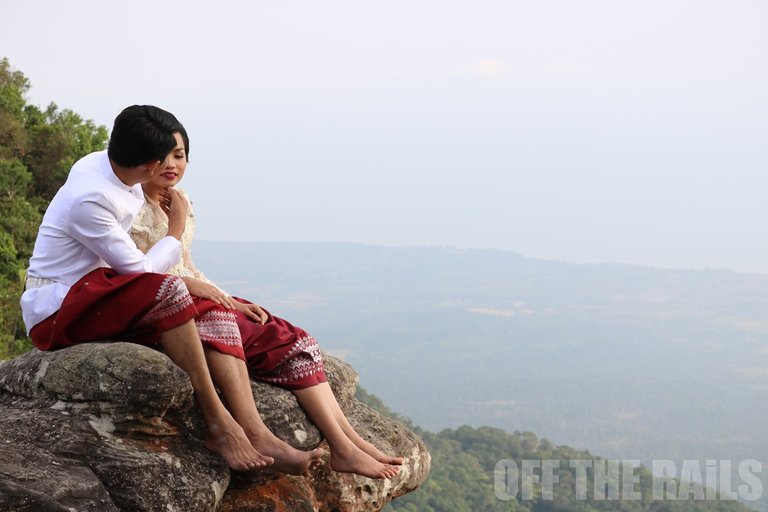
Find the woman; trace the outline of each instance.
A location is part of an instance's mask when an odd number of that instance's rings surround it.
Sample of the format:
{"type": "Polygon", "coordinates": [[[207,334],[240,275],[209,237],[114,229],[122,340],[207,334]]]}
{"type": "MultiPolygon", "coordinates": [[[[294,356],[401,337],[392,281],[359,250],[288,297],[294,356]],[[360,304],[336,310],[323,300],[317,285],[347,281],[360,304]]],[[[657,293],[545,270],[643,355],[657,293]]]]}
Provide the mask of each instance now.
{"type": "MultiPolygon", "coordinates": [[[[320,349],[312,336],[282,319],[273,316],[257,305],[229,295],[209,280],[193,265],[190,250],[194,226],[194,218],[190,207],[186,230],[182,238],[183,252],[182,261],[167,273],[181,276],[187,286],[203,319],[197,326],[201,339],[205,340],[206,325],[211,325],[224,315],[235,315],[239,332],[232,332],[226,343],[230,354],[245,360],[251,377],[289,389],[293,392],[299,403],[324,436],[330,448],[330,465],[335,471],[354,473],[373,478],[389,478],[397,474],[403,458],[388,456],[360,437],[345,417],[326,379],[320,349]]],[[[168,189],[178,184],[185,172],[189,148],[187,133],[183,130],[176,134],[177,144],[165,166],[152,180],[142,185],[146,198],[146,203],[134,221],[131,234],[140,249],[146,253],[167,231],[167,212],[171,202],[168,189]]]]}

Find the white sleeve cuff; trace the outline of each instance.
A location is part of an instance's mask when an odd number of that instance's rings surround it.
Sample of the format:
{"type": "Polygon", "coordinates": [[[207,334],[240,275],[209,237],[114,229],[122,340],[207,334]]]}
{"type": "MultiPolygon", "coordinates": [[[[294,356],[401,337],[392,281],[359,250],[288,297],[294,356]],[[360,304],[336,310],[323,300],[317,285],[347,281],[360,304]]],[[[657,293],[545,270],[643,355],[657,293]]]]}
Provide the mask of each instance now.
{"type": "Polygon", "coordinates": [[[166,236],[160,240],[147,252],[146,256],[148,267],[152,267],[148,271],[159,273],[166,273],[169,269],[178,264],[181,259],[182,249],[181,242],[175,238],[170,236],[166,236]]]}

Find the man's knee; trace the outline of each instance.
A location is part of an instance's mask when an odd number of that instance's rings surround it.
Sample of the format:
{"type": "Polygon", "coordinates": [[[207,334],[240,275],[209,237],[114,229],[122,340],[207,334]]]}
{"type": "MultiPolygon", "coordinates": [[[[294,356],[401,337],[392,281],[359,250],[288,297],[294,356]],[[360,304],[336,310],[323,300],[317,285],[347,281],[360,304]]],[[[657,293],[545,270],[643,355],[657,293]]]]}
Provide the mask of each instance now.
{"type": "Polygon", "coordinates": [[[171,300],[180,300],[185,301],[191,297],[185,283],[182,278],[174,275],[165,275],[161,285],[158,289],[156,297],[156,301],[159,302],[171,300]]]}

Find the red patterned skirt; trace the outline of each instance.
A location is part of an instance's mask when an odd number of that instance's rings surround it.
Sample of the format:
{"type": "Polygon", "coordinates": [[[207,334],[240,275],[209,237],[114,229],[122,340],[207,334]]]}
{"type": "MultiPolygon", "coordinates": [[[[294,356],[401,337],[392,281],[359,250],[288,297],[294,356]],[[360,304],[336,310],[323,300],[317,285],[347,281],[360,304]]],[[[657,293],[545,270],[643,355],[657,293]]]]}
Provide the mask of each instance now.
{"type": "MultiPolygon", "coordinates": [[[[283,319],[272,315],[267,310],[268,320],[264,325],[254,322],[242,312],[227,309],[210,300],[193,296],[193,301],[200,315],[195,321],[201,338],[205,343],[209,338],[221,344],[236,339],[244,354],[241,358],[245,360],[250,376],[254,379],[289,389],[302,389],[326,381],[321,350],[314,337],[283,319]]],[[[235,297],[240,303],[250,303],[249,301],[235,297]]]]}
{"type": "Polygon", "coordinates": [[[71,287],[58,311],[33,327],[30,333],[33,343],[39,350],[54,350],[85,342],[111,340],[129,341],[149,346],[159,346],[160,333],[179,326],[194,319],[201,333],[201,339],[204,345],[226,354],[245,359],[234,315],[229,312],[199,311],[181,278],[171,275],[151,273],[141,273],[120,275],[110,268],[98,268],[87,274],[71,287]],[[218,327],[220,333],[213,334],[218,327]]]}
{"type": "Polygon", "coordinates": [[[35,346],[41,350],[53,350],[84,342],[116,339],[152,346],[159,345],[160,333],[194,319],[201,341],[205,347],[245,360],[252,378],[290,389],[304,388],[326,381],[320,349],[313,337],[304,331],[277,317],[270,315],[266,325],[257,324],[240,312],[226,309],[212,301],[191,296],[181,278],[171,275],[148,273],[120,275],[110,268],[99,268],[89,273],[72,286],[58,311],[32,328],[30,335],[35,346]]]}
{"type": "Polygon", "coordinates": [[[157,343],[160,332],[174,328],[194,318],[197,312],[184,283],[180,278],[161,274],[147,273],[120,275],[110,268],[98,268],[87,274],[71,287],[58,311],[32,328],[30,335],[35,346],[41,350],[50,350],[67,347],[82,342],[105,340],[119,336],[123,339],[149,345],[157,343]]]}
{"type": "MultiPolygon", "coordinates": [[[[268,320],[264,325],[258,324],[242,313],[236,311],[237,323],[241,334],[247,367],[252,378],[289,389],[301,389],[327,381],[320,347],[313,336],[283,319],[272,315],[267,310],[268,320]]],[[[244,299],[235,298],[241,303],[250,303],[244,299]]]]}

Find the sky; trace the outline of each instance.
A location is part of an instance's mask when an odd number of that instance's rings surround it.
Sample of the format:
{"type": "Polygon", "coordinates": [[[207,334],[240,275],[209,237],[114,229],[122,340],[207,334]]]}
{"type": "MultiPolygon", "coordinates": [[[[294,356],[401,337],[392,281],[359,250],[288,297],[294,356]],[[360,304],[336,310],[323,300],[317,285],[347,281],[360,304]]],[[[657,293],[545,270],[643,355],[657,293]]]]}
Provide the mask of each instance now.
{"type": "Polygon", "coordinates": [[[207,240],[326,241],[388,245],[502,249],[537,258],[586,263],[615,262],[679,268],[726,268],[741,272],[768,273],[768,3],[763,0],[498,0],[266,2],[0,0],[0,54],[32,82],[27,101],[43,106],[53,102],[109,128],[118,112],[130,104],[154,104],[171,111],[183,122],[191,137],[190,163],[183,185],[193,199],[198,238],[207,240]]]}

